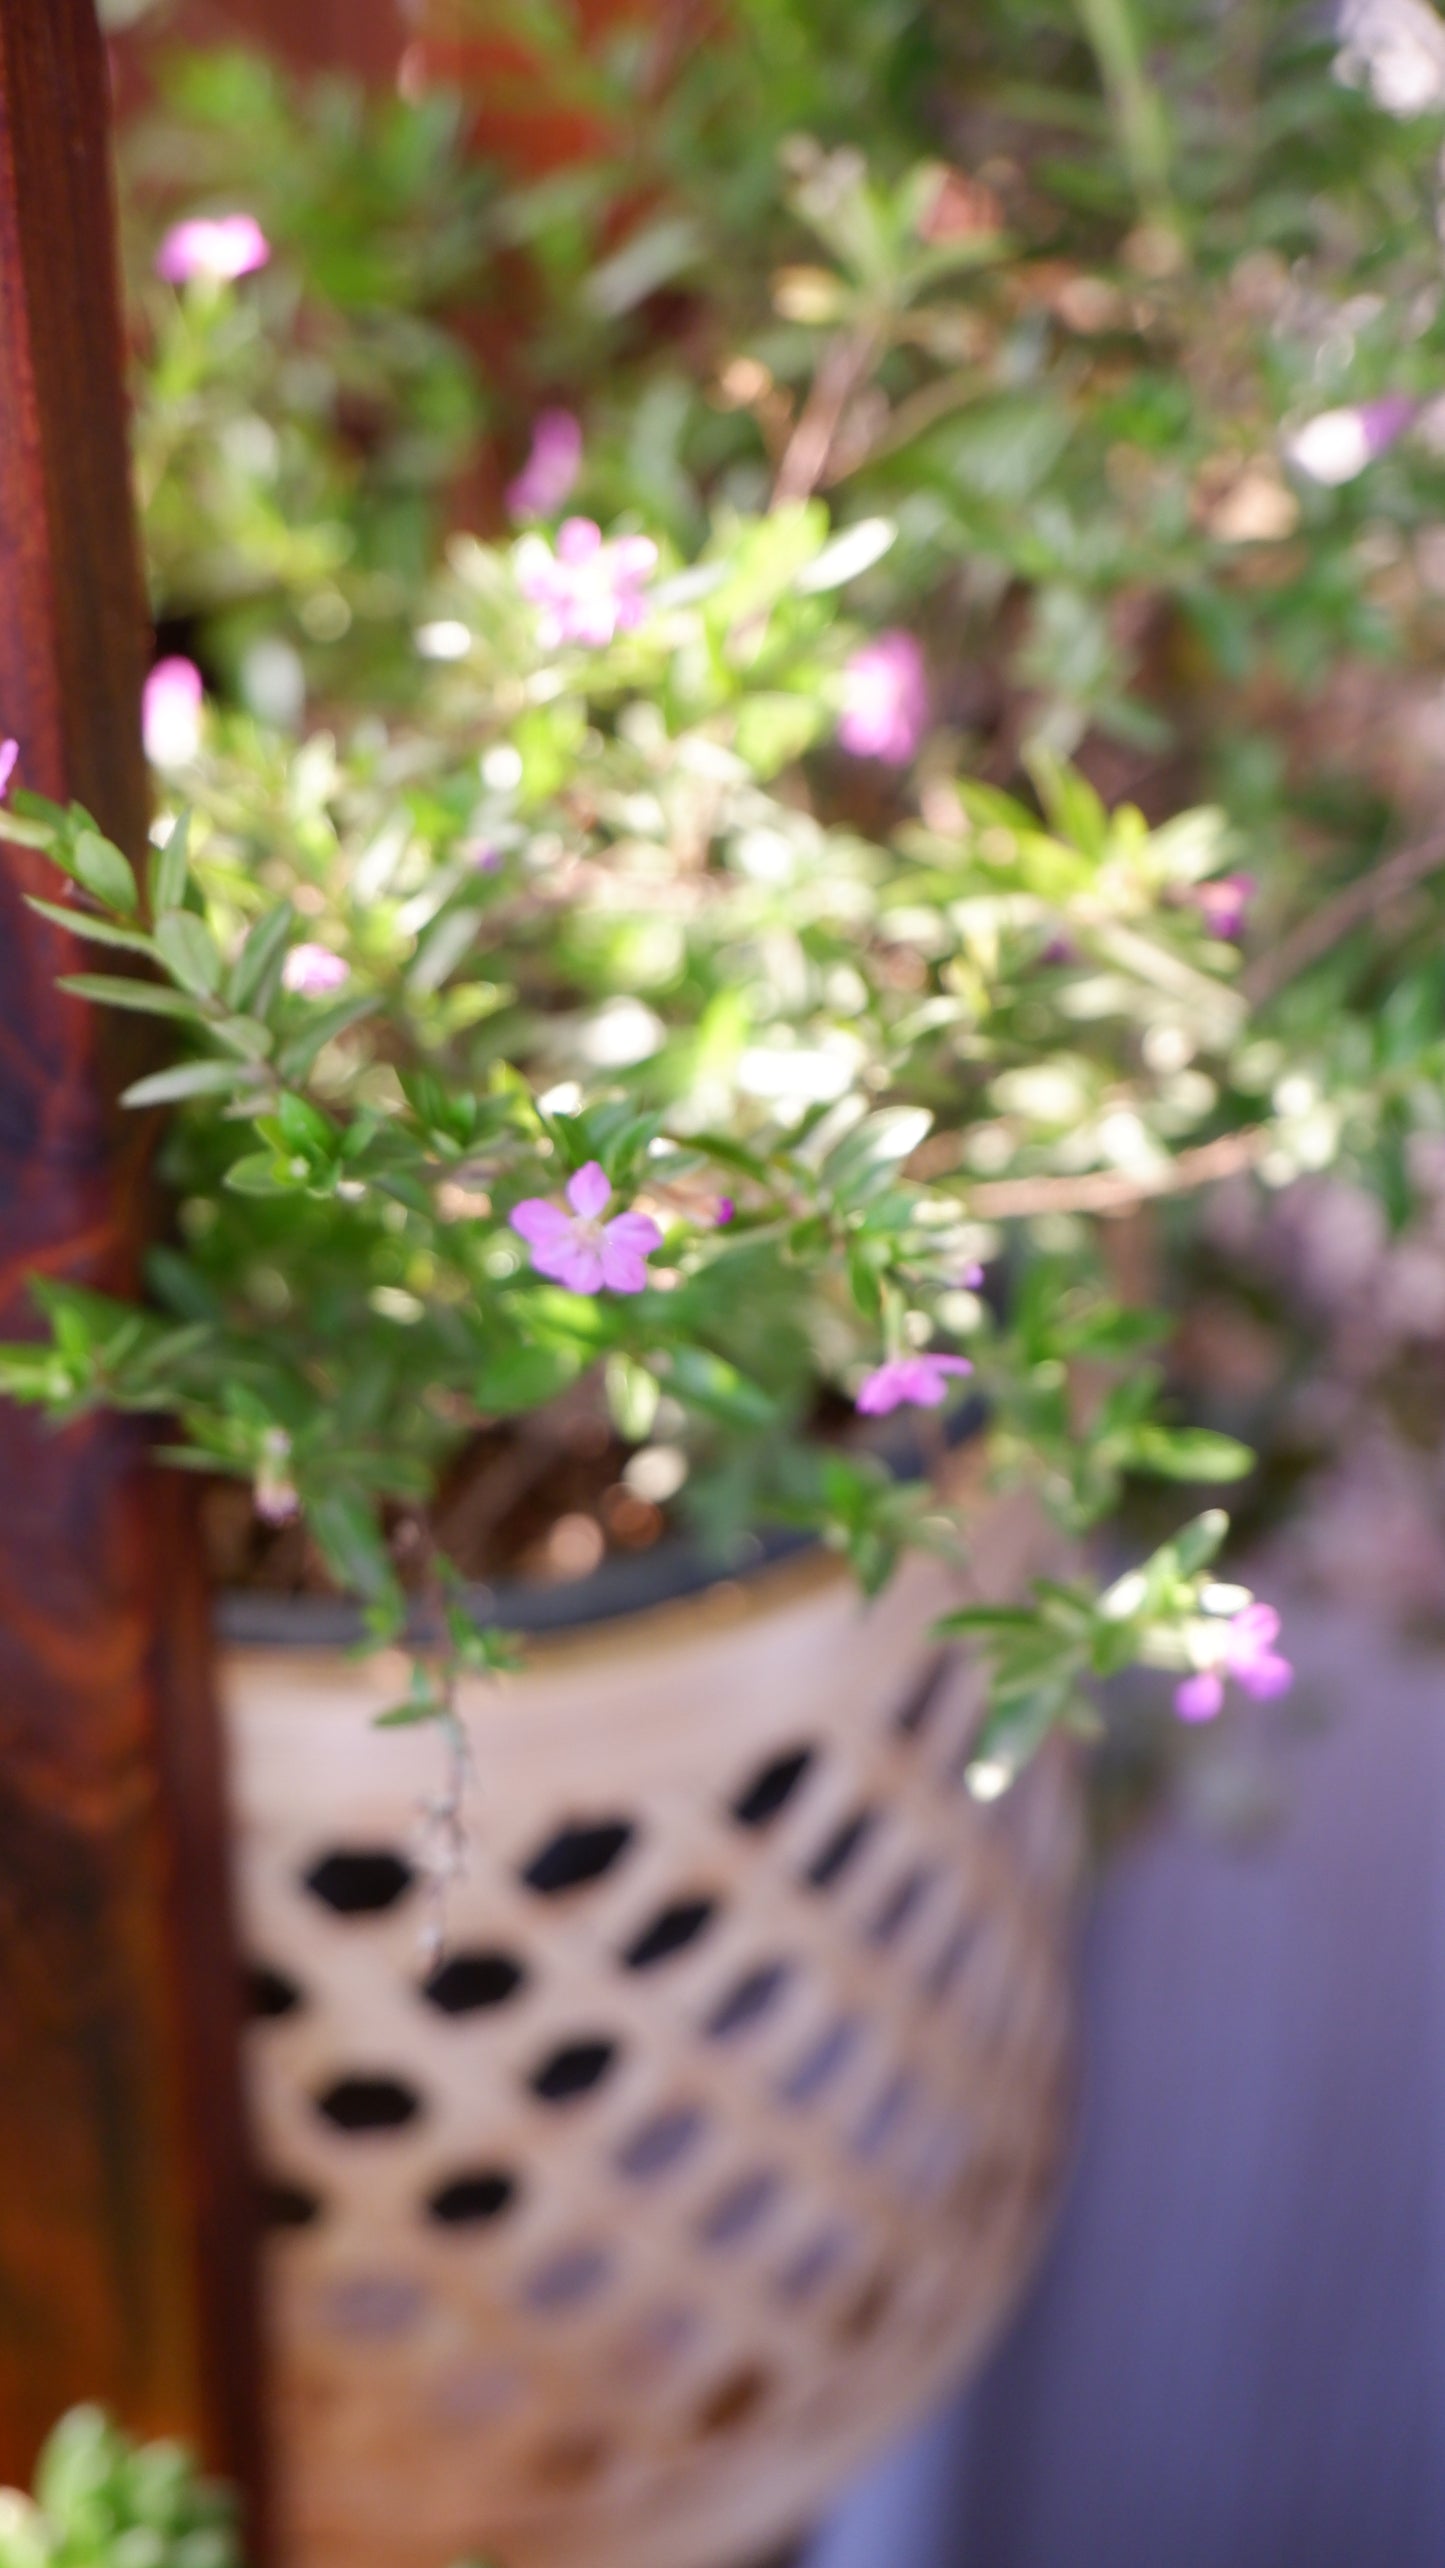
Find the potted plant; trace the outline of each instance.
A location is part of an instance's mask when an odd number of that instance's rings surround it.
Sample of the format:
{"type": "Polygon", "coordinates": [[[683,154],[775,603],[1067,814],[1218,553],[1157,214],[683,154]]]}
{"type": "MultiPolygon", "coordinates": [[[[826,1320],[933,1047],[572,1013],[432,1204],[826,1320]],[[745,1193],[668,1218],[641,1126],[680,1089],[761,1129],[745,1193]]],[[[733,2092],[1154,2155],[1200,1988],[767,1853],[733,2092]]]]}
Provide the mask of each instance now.
{"type": "MultiPolygon", "coordinates": [[[[40,1283],[50,1336],[0,1356],[4,1389],[64,1418],[99,1400],[167,1418],[165,1458],[198,1474],[231,1600],[228,1663],[291,2500],[305,2546],[428,2561],[488,2541],[513,2560],[705,2561],[762,2547],[805,2521],[846,2462],[942,2380],[1004,2305],[1037,2237],[1061,2134],[1076,1811],[1067,1738],[1092,1727],[1091,1681],[1139,1660],[1171,1671],[1185,1718],[1288,1683],[1270,1609],[1213,1572],[1224,1517],[1198,1513],[1137,1569],[1093,1583],[1053,1547],[1111,1509],[1126,1474],[1208,1484],[1248,1470],[1246,1450],[1162,1411],[1156,1323],[1111,1292],[1083,1217],[1261,1156],[1289,1119],[1247,1118],[1251,1022],[1226,921],[1235,846],[1218,812],[1113,809],[1042,740],[1016,794],[970,776],[933,714],[937,678],[888,589],[896,526],[881,509],[836,526],[815,494],[841,415],[827,351],[765,495],[695,496],[691,541],[638,488],[612,523],[568,511],[581,454],[540,438],[503,541],[458,534],[384,592],[367,652],[352,649],[379,567],[281,566],[297,694],[208,705],[199,669],[172,653],[151,679],[146,728],[165,791],[144,884],[87,820],[25,792],[22,740],[0,832],[56,864],[54,915],[96,950],[74,1000],[152,1016],[171,1050],[127,1102],[166,1110],[176,1222],[139,1308],[40,1283]]],[[[245,355],[244,434],[213,440],[241,482],[295,456],[296,332],[278,388],[251,305],[295,316],[295,280],[256,219],[217,207],[160,244],[161,346],[216,384],[245,355]]],[[[876,197],[834,164],[833,206],[868,219],[894,313],[933,314],[979,257],[977,225],[940,225],[937,164],[876,197]]]]}

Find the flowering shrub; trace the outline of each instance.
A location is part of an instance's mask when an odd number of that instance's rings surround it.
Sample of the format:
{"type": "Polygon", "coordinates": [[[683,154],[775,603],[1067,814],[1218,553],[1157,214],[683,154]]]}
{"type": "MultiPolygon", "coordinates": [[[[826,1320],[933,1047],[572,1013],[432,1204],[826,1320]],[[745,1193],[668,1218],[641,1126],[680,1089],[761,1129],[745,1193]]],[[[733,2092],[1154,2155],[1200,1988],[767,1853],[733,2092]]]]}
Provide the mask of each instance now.
{"type": "MultiPolygon", "coordinates": [[[[1200,1486],[1247,1470],[1241,1446],[1181,1423],[1164,1387],[1164,1325],[1111,1293],[1108,1216],[1244,1171],[1275,1185],[1342,1159],[1408,1209],[1412,1132],[1438,1124],[1443,1030],[1429,764],[1378,755],[1380,678],[1430,667],[1443,580],[1436,117],[1289,15],[1244,45],[1165,0],[925,11],[905,0],[737,0],[736,32],[660,85],[645,41],[617,56],[619,159],[504,199],[464,156],[454,101],[290,100],[275,76],[232,56],[174,74],[169,124],[136,146],[142,493],[167,646],[146,706],[166,801],[143,897],[89,828],[14,792],[5,824],[72,878],[64,916],[138,967],[79,975],[79,995],[157,1015],[176,1046],[134,1100],[169,1104],[180,1238],[156,1254],[145,1316],[47,1288],[53,1343],[5,1356],[9,1387],[63,1412],[100,1397],[181,1417],[180,1461],[249,1480],[268,1523],[304,1518],[331,1569],[394,1631],[416,1586],[463,1655],[500,1652],[455,1605],[446,1497],[469,1450],[583,1418],[728,1557],[768,1520],[814,1527],[876,1584],[906,1542],[952,1540],[937,1499],[887,1467],[890,1432],[930,1441],[950,1403],[985,1416],[998,1470],[1032,1477],[1071,1526],[1097,1522],[1138,1474],[1200,1486]],[[493,307],[523,259],[536,293],[532,347],[488,389],[501,437],[487,489],[448,502],[483,413],[456,306],[493,307]]],[[[1271,1613],[1212,1572],[1214,1509],[1102,1595],[1066,1587],[983,1627],[998,1673],[984,1787],[1132,1657],[1171,1672],[1186,1721],[1285,1684],[1271,1613]]],[[[421,1660],[411,1710],[446,1708],[446,1656],[421,1660]]]]}

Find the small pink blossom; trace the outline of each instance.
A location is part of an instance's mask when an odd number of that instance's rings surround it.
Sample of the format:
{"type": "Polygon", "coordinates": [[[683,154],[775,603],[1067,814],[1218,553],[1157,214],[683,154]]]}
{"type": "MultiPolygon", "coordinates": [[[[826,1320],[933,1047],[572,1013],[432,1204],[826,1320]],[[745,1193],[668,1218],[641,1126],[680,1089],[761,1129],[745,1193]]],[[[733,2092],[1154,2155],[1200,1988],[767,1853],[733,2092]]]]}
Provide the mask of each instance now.
{"type": "Polygon", "coordinates": [[[837,725],[838,740],[851,755],[874,757],[894,765],[905,765],[913,756],[927,726],[930,706],[922,651],[911,634],[895,628],[855,651],[843,669],[843,702],[837,725]]]}
{"type": "Polygon", "coordinates": [[[180,285],[201,278],[231,282],[263,267],[271,260],[271,246],[259,223],[251,214],[235,213],[220,217],[196,217],[178,223],[165,234],[155,260],[156,273],[167,282],[180,285]]]}
{"type": "Polygon", "coordinates": [[[161,660],[151,669],[144,686],[142,704],[143,735],[147,754],[154,765],[166,768],[184,766],[199,754],[202,732],[203,683],[200,671],[190,659],[176,656],[161,660]]]}
{"type": "Polygon", "coordinates": [[[19,760],[19,742],[12,737],[0,742],[0,800],[7,793],[19,760]]]}
{"type": "Polygon", "coordinates": [[[1188,900],[1199,911],[1210,934],[1222,940],[1237,941],[1243,933],[1248,906],[1257,888],[1254,877],[1246,873],[1234,873],[1194,885],[1189,889],[1188,900]]]}
{"type": "Polygon", "coordinates": [[[487,874],[494,873],[500,869],[502,862],[501,851],[492,843],[478,840],[469,842],[462,851],[468,858],[475,871],[487,874]]]}
{"type": "Polygon", "coordinates": [[[539,534],[525,536],[516,548],[517,577],[523,595],[538,608],[538,640],[546,651],[571,642],[593,648],[608,645],[618,632],[636,629],[646,614],[645,586],[658,562],[657,546],[646,536],[625,536],[606,543],[598,526],[588,519],[570,518],[559,528],[555,552],[539,534]]]}
{"type": "Polygon", "coordinates": [[[528,1243],[536,1271],[579,1294],[592,1294],[605,1287],[619,1293],[638,1293],[647,1286],[646,1258],[661,1245],[662,1233],[652,1218],[634,1211],[603,1220],[613,1193],[602,1165],[592,1160],[575,1173],[565,1188],[569,1213],[545,1198],[525,1199],[510,1214],[511,1227],[528,1243]]]}
{"type": "Polygon", "coordinates": [[[716,1227],[724,1227],[730,1224],[735,1217],[735,1204],[732,1198],[725,1196],[717,1198],[714,1215],[716,1227]]]}
{"type": "Polygon", "coordinates": [[[901,1406],[939,1407],[946,1398],[950,1377],[968,1377],[975,1369],[967,1358],[925,1352],[888,1360],[869,1374],[857,1396],[856,1407],[861,1414],[875,1416],[888,1414],[901,1406]]]}
{"type": "Polygon", "coordinates": [[[286,957],[282,973],[283,984],[288,991],[310,998],[330,995],[344,985],[350,977],[350,968],[347,962],[330,948],[316,942],[303,942],[291,948],[286,957]]]}
{"type": "Polygon", "coordinates": [[[291,1439],[283,1429],[269,1428],[263,1436],[261,1455],[254,1482],[254,1503],[257,1514],[266,1525],[278,1527],[294,1521],[300,1513],[299,1496],[290,1475],[291,1439]]]}
{"type": "Polygon", "coordinates": [[[972,1261],[964,1267],[958,1279],[961,1288],[978,1293],[984,1286],[986,1278],[984,1265],[977,1261],[972,1261]]]}
{"type": "Polygon", "coordinates": [[[1176,1689],[1173,1703],[1178,1717],[1191,1723],[1214,1719],[1224,1706],[1226,1678],[1232,1678],[1253,1700],[1266,1701],[1282,1696],[1293,1685],[1294,1671],[1290,1662],[1273,1647],[1281,1628],[1278,1610],[1260,1600],[1243,1607],[1218,1628],[1217,1643],[1211,1634],[1215,1663],[1188,1676],[1176,1689]]]}
{"type": "Polygon", "coordinates": [[[540,413],[534,425],[530,454],[521,471],[506,488],[505,499],[512,517],[520,519],[555,516],[569,496],[580,472],[583,450],[583,435],[580,421],[567,409],[549,408],[540,413]]]}

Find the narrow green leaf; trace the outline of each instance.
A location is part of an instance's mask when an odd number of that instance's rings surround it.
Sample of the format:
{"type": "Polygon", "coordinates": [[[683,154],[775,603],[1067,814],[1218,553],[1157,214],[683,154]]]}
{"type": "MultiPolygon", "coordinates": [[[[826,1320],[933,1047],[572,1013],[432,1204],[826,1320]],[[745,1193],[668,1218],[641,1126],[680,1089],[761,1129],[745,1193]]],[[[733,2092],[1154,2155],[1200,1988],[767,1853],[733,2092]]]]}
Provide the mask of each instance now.
{"type": "Polygon", "coordinates": [[[148,870],[148,892],[152,914],[158,916],[182,909],[187,882],[188,848],[191,813],[187,808],[180,814],[163,845],[152,850],[148,870]]]}
{"type": "Polygon", "coordinates": [[[144,1077],[123,1092],[121,1103],[134,1107],[176,1102],[201,1095],[225,1095],[250,1082],[252,1074],[247,1063],[206,1060],[186,1062],[144,1077]]]}
{"type": "Polygon", "coordinates": [[[188,911],[172,911],[158,919],[155,930],[155,945],[173,978],[196,997],[212,997],[219,988],[223,962],[215,940],[205,922],[188,911]]]}
{"type": "Polygon", "coordinates": [[[89,912],[45,900],[33,895],[25,895],[27,905],[40,916],[88,941],[154,958],[155,950],[152,938],[138,931],[120,927],[89,912]]]}
{"type": "Polygon", "coordinates": [[[62,977],[56,985],[67,993],[102,1004],[193,1023],[198,1021],[198,1012],[193,1002],[176,989],[142,980],[95,974],[79,974],[62,977]]]}
{"type": "Polygon", "coordinates": [[[84,828],[77,833],[71,848],[72,865],[76,880],[107,908],[127,916],[134,915],[138,908],[138,891],[132,867],[120,849],[94,829],[84,828]]]}
{"type": "Polygon", "coordinates": [[[226,986],[226,999],[233,1011],[264,1011],[274,994],[280,971],[295,921],[295,911],[288,900],[255,922],[232,965],[226,986]]]}

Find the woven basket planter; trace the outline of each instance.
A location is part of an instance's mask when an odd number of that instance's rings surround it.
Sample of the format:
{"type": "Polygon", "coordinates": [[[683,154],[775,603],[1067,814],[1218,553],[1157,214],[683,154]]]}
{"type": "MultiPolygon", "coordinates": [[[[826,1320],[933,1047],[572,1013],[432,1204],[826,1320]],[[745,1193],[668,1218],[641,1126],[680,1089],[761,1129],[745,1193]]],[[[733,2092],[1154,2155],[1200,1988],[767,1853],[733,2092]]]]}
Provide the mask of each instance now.
{"type": "MultiPolygon", "coordinates": [[[[734,2568],[806,2525],[843,2476],[965,2366],[1015,2294],[1047,2216],[1065,2125],[1068,1924],[1076,1868],[1077,1798],[1069,1761],[1047,1755],[1004,1803],[981,1810],[961,1784],[980,1694],[975,1668],[928,1637],[952,1590],[943,1569],[918,1560],[871,1606],[833,1566],[814,1557],[538,1647],[527,1675],[466,1704],[475,1758],[469,1868],[451,1894],[446,1959],[427,1976],[416,1815],[439,1781],[436,1737],[368,1726],[387,1673],[328,1649],[232,1649],[225,1663],[239,1795],[243,1908],[257,1974],[254,2085],[273,2215],[270,2276],[285,2498],[294,2568],[431,2568],[482,2551],[515,2568],[734,2568]]],[[[979,1516],[976,1592],[1007,1596],[1038,1562],[1036,1520],[1014,1503],[979,1516]]]]}

